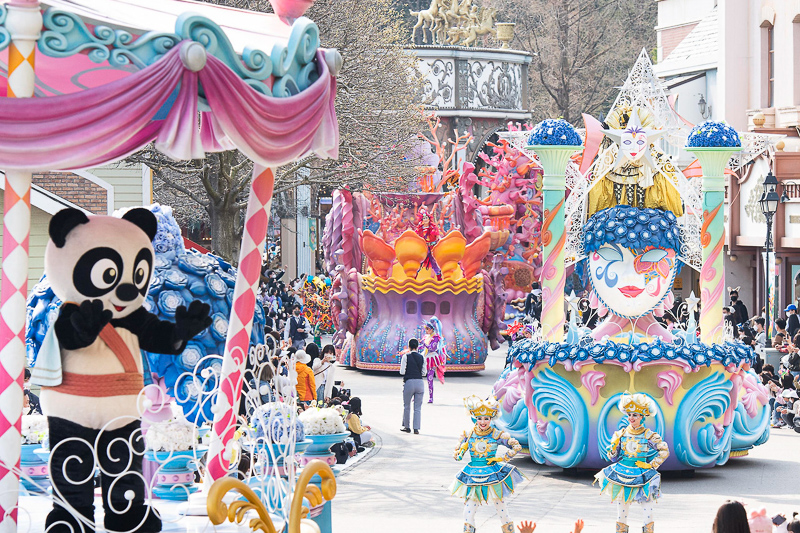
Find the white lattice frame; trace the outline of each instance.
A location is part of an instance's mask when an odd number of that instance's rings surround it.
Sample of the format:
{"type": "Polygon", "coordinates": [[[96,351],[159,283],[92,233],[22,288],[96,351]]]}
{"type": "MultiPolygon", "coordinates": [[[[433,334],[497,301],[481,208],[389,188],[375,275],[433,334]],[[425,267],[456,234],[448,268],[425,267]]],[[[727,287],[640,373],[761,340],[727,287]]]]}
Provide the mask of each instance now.
{"type": "MultiPolygon", "coordinates": [[[[596,163],[592,164],[585,174],[581,174],[576,163],[570,163],[566,170],[566,185],[570,192],[565,204],[565,211],[567,235],[565,260],[567,267],[585,258],[583,247],[583,227],[585,223],[589,191],[600,181],[595,179],[589,181],[596,163]]],[[[700,232],[702,224],[702,197],[700,191],[701,180],[689,180],[676,168],[677,185],[668,180],[676,189],[683,200],[686,213],[678,219],[681,236],[681,249],[678,257],[686,264],[699,271],[702,264],[702,248],[700,242],[700,232]]],[[[499,137],[525,153],[531,153],[527,147],[529,132],[498,132],[499,137]]],[[[665,153],[664,157],[671,161],[670,157],[665,153]]],[[[664,170],[658,167],[659,172],[664,170]]]]}

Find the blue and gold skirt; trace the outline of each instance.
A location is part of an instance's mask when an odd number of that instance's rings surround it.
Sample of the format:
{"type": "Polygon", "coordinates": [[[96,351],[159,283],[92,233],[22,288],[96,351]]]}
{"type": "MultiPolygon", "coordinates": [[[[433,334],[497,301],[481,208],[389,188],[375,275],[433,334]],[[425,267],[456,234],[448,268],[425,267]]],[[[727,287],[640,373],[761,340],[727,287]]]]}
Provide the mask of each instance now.
{"type": "Polygon", "coordinates": [[[513,493],[515,485],[526,478],[515,466],[505,463],[495,463],[491,465],[466,465],[456,477],[450,487],[450,493],[467,501],[476,501],[482,504],[488,502],[501,501],[507,496],[513,493]]]}
{"type": "Polygon", "coordinates": [[[619,462],[606,467],[595,475],[595,481],[600,483],[601,493],[610,494],[612,501],[627,503],[633,502],[642,503],[654,501],[660,496],[660,474],[654,469],[644,469],[639,467],[628,465],[623,462],[619,462]]]}

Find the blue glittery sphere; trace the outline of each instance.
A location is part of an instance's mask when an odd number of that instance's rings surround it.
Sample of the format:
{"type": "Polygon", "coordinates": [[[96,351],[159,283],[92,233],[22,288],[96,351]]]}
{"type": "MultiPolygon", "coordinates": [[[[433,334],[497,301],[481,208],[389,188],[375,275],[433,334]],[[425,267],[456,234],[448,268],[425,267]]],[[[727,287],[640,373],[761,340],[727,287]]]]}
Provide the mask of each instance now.
{"type": "Polygon", "coordinates": [[[686,147],[741,147],[741,142],[738,134],[734,128],[722,122],[712,121],[706,121],[694,127],[691,131],[688,137],[686,147]]]}
{"type": "Polygon", "coordinates": [[[554,145],[577,146],[582,144],[581,138],[570,123],[562,119],[547,119],[536,125],[529,137],[528,143],[531,145],[554,145]]]}

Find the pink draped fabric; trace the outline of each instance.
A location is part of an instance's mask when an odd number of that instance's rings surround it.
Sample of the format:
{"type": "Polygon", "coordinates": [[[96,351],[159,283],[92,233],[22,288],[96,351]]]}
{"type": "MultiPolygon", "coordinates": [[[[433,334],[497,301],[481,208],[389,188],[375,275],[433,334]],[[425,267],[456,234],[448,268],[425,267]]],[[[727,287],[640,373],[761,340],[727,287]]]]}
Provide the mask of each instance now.
{"type": "Polygon", "coordinates": [[[255,91],[215,57],[208,56],[206,66],[199,72],[192,72],[183,65],[179,53],[184,42],[153,65],[130,76],[103,86],[67,95],[26,99],[0,98],[0,168],[27,170],[77,169],[97,166],[123,158],[152,141],[160,151],[175,159],[201,159],[206,151],[216,151],[236,147],[256,162],[271,167],[282,165],[311,153],[324,158],[338,156],[338,130],[334,108],[336,83],[320,52],[318,56],[319,79],[298,95],[286,98],[267,97],[255,91]],[[202,125],[198,127],[198,83],[202,84],[211,111],[203,113],[202,125]],[[175,96],[165,120],[154,120],[155,115],[175,96]]]}

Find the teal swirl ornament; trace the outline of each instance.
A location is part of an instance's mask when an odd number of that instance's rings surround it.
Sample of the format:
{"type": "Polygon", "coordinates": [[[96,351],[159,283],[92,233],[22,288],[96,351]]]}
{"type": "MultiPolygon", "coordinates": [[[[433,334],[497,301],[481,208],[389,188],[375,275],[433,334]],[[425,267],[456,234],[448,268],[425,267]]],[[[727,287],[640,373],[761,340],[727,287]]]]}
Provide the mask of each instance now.
{"type": "Polygon", "coordinates": [[[577,466],[587,455],[589,426],[588,415],[585,402],[576,389],[568,381],[549,369],[545,369],[530,381],[534,390],[532,401],[535,409],[542,416],[557,416],[555,421],[548,421],[543,437],[532,422],[529,432],[531,455],[540,463],[546,462],[565,469],[577,466]],[[567,430],[572,435],[568,446],[566,436],[567,430]]]}
{"type": "Polygon", "coordinates": [[[512,437],[518,440],[523,447],[527,449],[529,440],[528,425],[528,409],[523,399],[519,399],[516,403],[510,413],[501,408],[499,417],[494,421],[497,428],[508,433],[512,437]]]}
{"type": "Polygon", "coordinates": [[[87,53],[89,59],[96,63],[101,63],[109,59],[110,55],[109,46],[113,45],[115,38],[114,30],[106,26],[99,25],[91,32],[81,18],[70,12],[49,8],[44,12],[43,19],[44,30],[38,42],[39,51],[47,56],[61,58],[68,57],[80,53],[87,53]]]}
{"type": "MultiPolygon", "coordinates": [[[[608,449],[611,444],[613,433],[628,426],[629,423],[627,417],[617,408],[621,397],[624,393],[621,392],[614,395],[606,401],[599,415],[597,429],[597,439],[598,449],[600,457],[607,461],[611,461],[607,453],[608,449]],[[617,421],[616,425],[613,420],[617,421]]],[[[660,406],[654,398],[648,394],[641,393],[650,398],[656,407],[656,412],[642,422],[646,428],[650,420],[655,420],[651,429],[665,439],[666,424],[663,412],[660,406]]],[[[657,455],[657,450],[651,450],[648,456],[648,461],[657,455]]]]}
{"type": "MultiPolygon", "coordinates": [[[[740,402],[737,406],[734,416],[731,443],[731,449],[739,451],[752,448],[762,437],[769,428],[770,414],[770,409],[768,405],[761,406],[760,411],[757,416],[751,417],[747,412],[744,405],[740,402]]],[[[769,431],[766,432],[767,438],[769,435],[769,431]]]]}
{"type": "Polygon", "coordinates": [[[110,53],[109,64],[116,66],[134,65],[141,69],[157,61],[180,42],[180,37],[174,34],[150,32],[135,39],[129,32],[122,30],[116,30],[114,46],[110,53]]]}
{"type": "Polygon", "coordinates": [[[8,12],[7,8],[5,4],[0,5],[0,51],[1,51],[7,48],[11,41],[10,33],[8,31],[5,27],[8,12]]]}
{"type": "Polygon", "coordinates": [[[722,435],[716,435],[716,430],[710,420],[721,418],[730,405],[730,391],[734,385],[722,373],[716,372],[694,386],[684,398],[677,410],[674,433],[675,453],[679,461],[692,468],[700,468],[725,463],[729,457],[732,432],[732,426],[724,427],[722,435]],[[702,425],[696,433],[696,446],[693,442],[693,435],[698,424],[702,425]]]}

